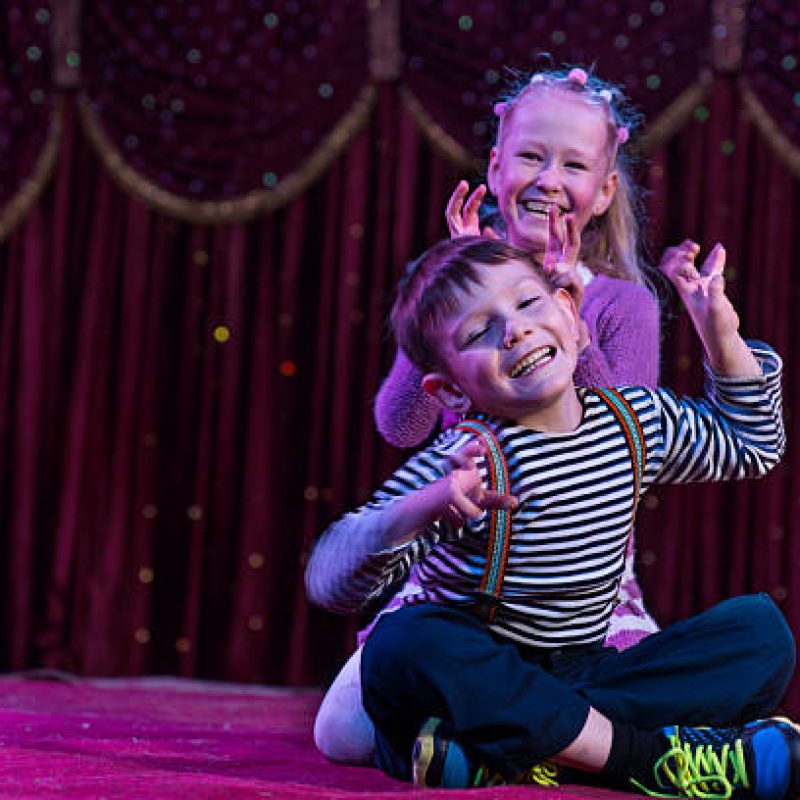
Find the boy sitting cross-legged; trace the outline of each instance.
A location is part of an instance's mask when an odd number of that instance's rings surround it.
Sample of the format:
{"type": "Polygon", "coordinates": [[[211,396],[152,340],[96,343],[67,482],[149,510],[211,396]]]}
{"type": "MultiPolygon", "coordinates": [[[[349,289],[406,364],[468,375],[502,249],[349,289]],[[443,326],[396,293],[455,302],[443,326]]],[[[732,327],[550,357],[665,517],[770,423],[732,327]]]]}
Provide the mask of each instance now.
{"type": "Polygon", "coordinates": [[[424,389],[466,419],[401,466],[365,506],[331,526],[316,545],[306,575],[310,599],[334,611],[355,612],[402,581],[412,568],[422,592],[379,621],[363,650],[363,702],[377,729],[377,762],[387,773],[425,785],[464,786],[494,781],[553,780],[568,767],[570,777],[670,796],[750,796],[765,800],[795,797],[800,789],[800,733],[787,719],[761,719],[775,710],[794,668],[794,639],[776,606],[765,595],[737,597],[651,636],[623,653],[601,646],[615,601],[638,498],[652,484],[760,477],[778,462],[783,450],[779,357],[767,345],[748,346],[738,334],[738,318],[723,289],[724,250],[715,247],[699,272],[694,265],[696,247],[679,248],[667,268],[705,347],[711,388],[704,399],[681,399],[668,391],[626,386],[617,390],[578,390],[571,381],[577,357],[578,319],[570,295],[553,287],[528,255],[498,241],[468,237],[438,244],[413,264],[399,291],[392,318],[399,345],[425,373],[424,389]]]}

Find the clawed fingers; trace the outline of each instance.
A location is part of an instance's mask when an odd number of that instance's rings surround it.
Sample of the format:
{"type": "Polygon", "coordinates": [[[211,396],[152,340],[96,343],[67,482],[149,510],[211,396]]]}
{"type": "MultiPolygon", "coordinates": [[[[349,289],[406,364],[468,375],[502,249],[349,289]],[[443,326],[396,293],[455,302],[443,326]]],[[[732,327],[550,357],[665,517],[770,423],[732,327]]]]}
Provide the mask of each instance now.
{"type": "Polygon", "coordinates": [[[485,450],[480,441],[473,439],[459,449],[447,455],[447,460],[452,469],[472,469],[475,465],[474,459],[483,455],[485,450]]]}
{"type": "Polygon", "coordinates": [[[463,180],[458,183],[449,199],[446,208],[445,215],[448,220],[460,216],[469,187],[467,181],[463,180]]]}
{"type": "Polygon", "coordinates": [[[548,211],[548,239],[544,262],[544,269],[546,274],[551,275],[556,265],[563,257],[563,239],[560,232],[558,222],[558,213],[555,206],[551,206],[548,211]]]}
{"type": "Polygon", "coordinates": [[[716,276],[722,276],[726,261],[726,252],[724,246],[720,243],[716,243],[704,261],[700,272],[705,276],[709,277],[716,276]]]}
{"type": "Polygon", "coordinates": [[[482,202],[487,192],[486,184],[481,184],[467,197],[469,190],[469,185],[466,180],[462,180],[458,184],[448,200],[445,212],[445,216],[451,238],[467,235],[480,235],[480,230],[478,213],[482,202]]]}
{"type": "Polygon", "coordinates": [[[471,501],[467,496],[462,494],[455,498],[448,506],[444,516],[447,521],[457,527],[463,527],[468,520],[479,518],[483,513],[483,509],[471,501]]]}
{"type": "Polygon", "coordinates": [[[463,212],[465,217],[471,214],[477,215],[482,202],[487,192],[487,188],[485,184],[480,184],[469,197],[465,203],[463,212]]]}
{"type": "Polygon", "coordinates": [[[681,244],[674,247],[670,247],[665,250],[658,268],[668,277],[676,275],[686,267],[690,267],[694,270],[694,261],[698,254],[700,249],[699,245],[691,240],[685,240],[681,244]]]}
{"type": "Polygon", "coordinates": [[[577,263],[580,253],[580,233],[575,218],[573,214],[568,214],[564,216],[565,239],[562,251],[562,256],[564,260],[571,264],[577,263]]]}
{"type": "Polygon", "coordinates": [[[518,499],[513,495],[500,493],[492,490],[486,490],[480,500],[480,506],[484,509],[503,509],[513,511],[518,507],[519,503],[518,499]]]}

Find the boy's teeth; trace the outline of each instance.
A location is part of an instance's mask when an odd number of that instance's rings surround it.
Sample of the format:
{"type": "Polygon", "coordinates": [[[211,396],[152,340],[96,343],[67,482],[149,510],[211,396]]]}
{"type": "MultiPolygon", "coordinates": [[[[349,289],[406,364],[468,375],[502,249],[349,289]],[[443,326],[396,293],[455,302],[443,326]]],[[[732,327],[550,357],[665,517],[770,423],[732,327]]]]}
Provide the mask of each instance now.
{"type": "Polygon", "coordinates": [[[514,364],[510,372],[511,378],[516,378],[529,373],[542,364],[550,360],[554,357],[554,348],[550,347],[542,347],[536,349],[514,364]]]}

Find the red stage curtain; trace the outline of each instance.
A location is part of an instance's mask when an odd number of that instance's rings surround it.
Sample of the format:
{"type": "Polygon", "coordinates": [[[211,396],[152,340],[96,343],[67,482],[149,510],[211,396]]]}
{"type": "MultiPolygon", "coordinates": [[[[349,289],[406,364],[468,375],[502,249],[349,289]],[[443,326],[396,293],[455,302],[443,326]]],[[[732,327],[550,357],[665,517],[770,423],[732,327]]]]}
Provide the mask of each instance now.
{"type": "Polygon", "coordinates": [[[302,582],[303,556],[325,523],[347,506],[363,501],[378,475],[387,474],[398,457],[374,435],[370,402],[391,354],[383,321],[396,278],[394,266],[443,234],[443,202],[458,173],[432,152],[392,91],[383,92],[372,121],[325,176],[288,208],[255,223],[214,227],[191,226],[152,212],[114,186],[77,124],[73,106],[67,108],[57,175],[42,199],[0,251],[0,291],[2,295],[0,427],[3,446],[0,480],[6,572],[1,589],[4,610],[2,667],[15,669],[41,664],[91,675],[169,673],[280,683],[316,682],[345,649],[353,625],[307,609],[302,582]]]}

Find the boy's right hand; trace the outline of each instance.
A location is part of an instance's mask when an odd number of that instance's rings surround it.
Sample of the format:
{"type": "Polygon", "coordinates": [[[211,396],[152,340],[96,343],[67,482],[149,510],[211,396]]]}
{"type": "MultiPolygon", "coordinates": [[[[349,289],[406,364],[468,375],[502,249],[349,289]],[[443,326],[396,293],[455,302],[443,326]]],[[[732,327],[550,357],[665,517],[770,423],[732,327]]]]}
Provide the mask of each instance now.
{"type": "Polygon", "coordinates": [[[486,184],[480,184],[467,199],[469,185],[466,180],[461,180],[450,197],[446,209],[445,216],[451,238],[457,238],[463,236],[479,236],[483,234],[492,238],[498,238],[488,226],[484,231],[481,231],[479,212],[482,202],[487,192],[486,184]]]}
{"type": "Polygon", "coordinates": [[[453,470],[440,479],[420,490],[413,495],[416,514],[420,514],[426,523],[442,519],[457,527],[462,527],[469,519],[478,519],[487,509],[515,509],[519,503],[514,496],[484,489],[477,466],[476,459],[484,454],[484,448],[479,441],[471,441],[448,458],[453,470]]]}

